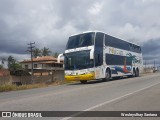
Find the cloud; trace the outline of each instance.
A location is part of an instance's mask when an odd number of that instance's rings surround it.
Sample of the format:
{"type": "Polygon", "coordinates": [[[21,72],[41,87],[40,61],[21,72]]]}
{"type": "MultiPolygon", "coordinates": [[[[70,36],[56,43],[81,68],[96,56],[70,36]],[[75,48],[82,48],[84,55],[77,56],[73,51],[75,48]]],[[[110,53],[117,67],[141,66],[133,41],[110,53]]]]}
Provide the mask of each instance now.
{"type": "Polygon", "coordinates": [[[19,59],[23,59],[24,55],[26,55],[27,44],[30,42],[35,42],[37,47],[41,48],[45,46],[49,48],[54,52],[64,52],[67,40],[70,35],[81,32],[91,30],[98,30],[103,31],[111,35],[134,42],[143,46],[144,58],[148,59],[152,59],[153,55],[160,59],[158,49],[160,41],[160,23],[159,19],[160,9],[160,1],[156,0],[80,0],[82,1],[76,0],[28,0],[24,1],[20,0],[4,0],[0,2],[0,40],[1,42],[0,47],[0,51],[1,55],[7,55],[11,54],[15,55],[19,59]],[[152,40],[154,42],[149,42],[152,40]]]}
{"type": "Polygon", "coordinates": [[[160,47],[160,39],[156,39],[158,40],[150,40],[144,43],[142,47],[143,54],[144,56],[144,60],[149,61],[156,61],[159,65],[160,63],[160,53],[159,55],[160,47]]]}
{"type": "Polygon", "coordinates": [[[98,2],[96,3],[88,10],[90,14],[97,15],[101,10],[103,6],[103,2],[100,3],[98,2]]]}

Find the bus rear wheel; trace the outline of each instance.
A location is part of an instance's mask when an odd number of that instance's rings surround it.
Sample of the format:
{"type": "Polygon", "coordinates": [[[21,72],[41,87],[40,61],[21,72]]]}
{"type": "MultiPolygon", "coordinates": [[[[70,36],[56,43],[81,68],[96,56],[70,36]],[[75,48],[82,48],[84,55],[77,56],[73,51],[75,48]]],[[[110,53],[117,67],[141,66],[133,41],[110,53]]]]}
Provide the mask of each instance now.
{"type": "Polygon", "coordinates": [[[87,82],[87,80],[82,80],[80,81],[82,84],[86,84],[87,82]]]}
{"type": "Polygon", "coordinates": [[[140,70],[136,69],[136,77],[139,77],[139,71],[140,70]]]}

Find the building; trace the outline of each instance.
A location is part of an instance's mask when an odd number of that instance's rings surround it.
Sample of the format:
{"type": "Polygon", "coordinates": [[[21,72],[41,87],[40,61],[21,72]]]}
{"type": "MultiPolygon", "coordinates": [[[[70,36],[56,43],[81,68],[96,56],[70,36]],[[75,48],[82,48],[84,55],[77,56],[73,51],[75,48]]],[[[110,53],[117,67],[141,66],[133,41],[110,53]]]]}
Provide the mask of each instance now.
{"type": "MultiPolygon", "coordinates": [[[[43,56],[41,57],[33,58],[33,67],[34,73],[41,73],[41,74],[45,72],[49,72],[48,73],[52,71],[59,70],[63,70],[63,62],[62,60],[59,64],[57,61],[57,58],[56,58],[52,56],[43,56]]],[[[31,71],[32,67],[32,62],[30,58],[29,60],[25,60],[21,62],[22,66],[22,68],[27,70],[31,71]]]]}

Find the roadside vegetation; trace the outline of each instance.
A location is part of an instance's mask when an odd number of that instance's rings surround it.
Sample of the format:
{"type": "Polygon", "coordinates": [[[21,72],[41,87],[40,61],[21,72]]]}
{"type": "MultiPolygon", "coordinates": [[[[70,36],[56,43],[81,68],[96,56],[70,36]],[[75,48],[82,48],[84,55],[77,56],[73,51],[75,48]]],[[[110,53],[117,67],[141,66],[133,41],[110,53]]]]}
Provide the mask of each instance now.
{"type": "MultiPolygon", "coordinates": [[[[8,84],[0,85],[0,92],[17,91],[20,90],[32,89],[37,88],[41,88],[50,86],[54,86],[61,85],[69,83],[76,83],[76,81],[69,82],[64,80],[62,81],[57,81],[50,83],[44,83],[34,84],[22,85],[18,86],[13,84],[8,84]]],[[[143,76],[149,75],[154,73],[152,72],[148,72],[150,73],[144,73],[140,75],[143,76]]]]}
{"type": "Polygon", "coordinates": [[[13,84],[10,84],[0,85],[0,92],[15,91],[19,90],[23,90],[37,88],[41,88],[51,86],[55,86],[64,84],[68,83],[65,81],[55,81],[57,82],[48,83],[44,83],[34,84],[22,85],[18,86],[13,84]]]}

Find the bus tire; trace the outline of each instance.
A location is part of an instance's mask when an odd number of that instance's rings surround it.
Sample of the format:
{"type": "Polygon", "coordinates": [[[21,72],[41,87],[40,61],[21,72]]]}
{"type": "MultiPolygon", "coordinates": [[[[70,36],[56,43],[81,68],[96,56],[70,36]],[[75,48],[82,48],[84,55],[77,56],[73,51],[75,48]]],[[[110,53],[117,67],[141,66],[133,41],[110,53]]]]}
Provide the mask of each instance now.
{"type": "Polygon", "coordinates": [[[80,81],[82,84],[86,84],[87,82],[87,80],[82,80],[80,81]]]}
{"type": "Polygon", "coordinates": [[[139,69],[137,67],[136,72],[136,77],[139,77],[139,69]]]}
{"type": "Polygon", "coordinates": [[[133,69],[133,77],[136,77],[136,71],[137,70],[133,69]]]}
{"type": "Polygon", "coordinates": [[[111,73],[110,69],[107,69],[105,75],[105,79],[104,77],[103,81],[109,81],[110,77],[111,77],[111,73]]]}

